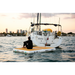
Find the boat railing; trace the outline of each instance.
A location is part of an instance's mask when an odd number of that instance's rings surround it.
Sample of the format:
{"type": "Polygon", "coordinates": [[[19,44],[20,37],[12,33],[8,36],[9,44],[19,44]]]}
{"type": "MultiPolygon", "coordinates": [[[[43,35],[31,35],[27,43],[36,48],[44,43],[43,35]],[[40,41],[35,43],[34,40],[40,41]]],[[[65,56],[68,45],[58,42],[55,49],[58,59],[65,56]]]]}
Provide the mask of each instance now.
{"type": "Polygon", "coordinates": [[[46,32],[42,31],[35,31],[34,30],[33,35],[45,36],[52,36],[57,37],[58,36],[56,31],[51,32],[49,31],[46,32]]]}
{"type": "Polygon", "coordinates": [[[42,31],[34,31],[33,34],[34,35],[46,36],[53,36],[55,34],[49,31],[47,32],[42,31]]]}
{"type": "Polygon", "coordinates": [[[36,35],[41,35],[42,37],[42,31],[34,31],[33,34],[36,35]]]}

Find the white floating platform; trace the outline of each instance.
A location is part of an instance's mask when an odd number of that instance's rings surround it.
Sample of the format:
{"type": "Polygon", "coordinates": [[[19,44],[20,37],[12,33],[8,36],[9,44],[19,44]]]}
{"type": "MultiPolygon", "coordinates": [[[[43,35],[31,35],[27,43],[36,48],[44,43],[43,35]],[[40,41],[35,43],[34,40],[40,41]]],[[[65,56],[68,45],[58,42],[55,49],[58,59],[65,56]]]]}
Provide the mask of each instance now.
{"type": "Polygon", "coordinates": [[[52,47],[33,47],[33,49],[21,48],[14,48],[13,51],[17,52],[26,53],[30,53],[41,52],[50,51],[54,51],[56,49],[52,47]]]}

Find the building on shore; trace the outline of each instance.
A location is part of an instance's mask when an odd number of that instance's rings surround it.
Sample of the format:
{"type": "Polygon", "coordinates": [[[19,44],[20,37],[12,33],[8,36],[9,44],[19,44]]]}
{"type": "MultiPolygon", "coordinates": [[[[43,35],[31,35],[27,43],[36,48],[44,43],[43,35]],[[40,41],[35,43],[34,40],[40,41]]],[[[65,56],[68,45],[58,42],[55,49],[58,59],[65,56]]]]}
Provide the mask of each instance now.
{"type": "Polygon", "coordinates": [[[6,33],[8,33],[8,29],[6,27],[6,33]]]}
{"type": "Polygon", "coordinates": [[[22,30],[23,29],[20,29],[20,33],[23,33],[22,30]]]}
{"type": "Polygon", "coordinates": [[[19,30],[17,30],[17,33],[19,33],[19,30]]]}

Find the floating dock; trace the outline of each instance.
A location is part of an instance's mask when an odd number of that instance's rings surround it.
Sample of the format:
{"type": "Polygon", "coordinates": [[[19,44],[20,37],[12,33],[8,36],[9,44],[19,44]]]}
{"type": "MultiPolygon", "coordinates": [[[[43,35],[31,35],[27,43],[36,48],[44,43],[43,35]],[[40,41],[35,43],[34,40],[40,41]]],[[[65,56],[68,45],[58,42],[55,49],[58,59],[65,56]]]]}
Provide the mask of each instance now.
{"type": "Polygon", "coordinates": [[[54,51],[56,49],[52,47],[33,47],[33,49],[21,48],[14,48],[13,51],[16,52],[26,53],[30,53],[41,52],[50,51],[54,51]]]}

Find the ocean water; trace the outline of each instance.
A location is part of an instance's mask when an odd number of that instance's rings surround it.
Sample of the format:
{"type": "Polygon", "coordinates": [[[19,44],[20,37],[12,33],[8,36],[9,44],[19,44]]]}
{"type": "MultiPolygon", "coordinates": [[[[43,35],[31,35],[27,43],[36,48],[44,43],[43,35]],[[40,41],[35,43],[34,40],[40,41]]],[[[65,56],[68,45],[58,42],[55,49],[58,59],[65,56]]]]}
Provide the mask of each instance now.
{"type": "Polygon", "coordinates": [[[69,37],[65,36],[67,37],[62,37],[63,39],[62,44],[61,42],[60,48],[56,48],[56,50],[54,51],[45,52],[39,53],[35,53],[29,54],[19,53],[13,52],[13,48],[22,47],[23,43],[26,39],[26,37],[0,37],[0,62],[75,62],[75,37],[69,37]]]}

